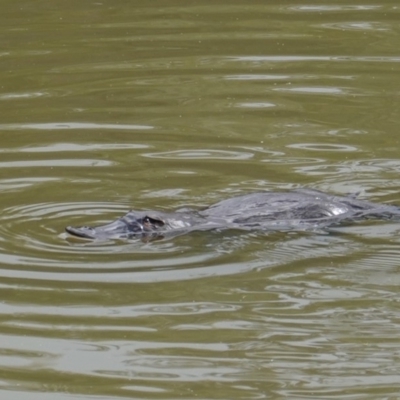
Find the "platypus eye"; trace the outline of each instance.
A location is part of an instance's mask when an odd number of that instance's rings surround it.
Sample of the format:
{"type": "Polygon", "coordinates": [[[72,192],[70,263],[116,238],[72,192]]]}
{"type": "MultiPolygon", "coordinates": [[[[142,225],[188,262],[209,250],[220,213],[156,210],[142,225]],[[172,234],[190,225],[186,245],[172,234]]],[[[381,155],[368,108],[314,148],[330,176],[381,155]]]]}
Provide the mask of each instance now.
{"type": "Polygon", "coordinates": [[[148,228],[146,229],[157,228],[162,227],[165,223],[161,219],[155,218],[149,216],[145,216],[142,221],[144,227],[148,228]]]}

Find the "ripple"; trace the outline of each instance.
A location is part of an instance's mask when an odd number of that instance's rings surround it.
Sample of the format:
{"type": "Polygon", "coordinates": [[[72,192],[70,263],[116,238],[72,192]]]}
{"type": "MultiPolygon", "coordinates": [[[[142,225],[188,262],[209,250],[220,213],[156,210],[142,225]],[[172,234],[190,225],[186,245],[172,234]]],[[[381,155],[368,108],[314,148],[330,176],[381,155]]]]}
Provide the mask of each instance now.
{"type": "MultiPolygon", "coordinates": [[[[114,319],[124,319],[130,317],[143,317],[147,316],[154,317],[161,317],[164,315],[176,316],[195,315],[201,315],[221,313],[236,312],[240,310],[240,305],[224,304],[213,302],[189,302],[187,303],[150,304],[128,305],[116,305],[110,308],[100,308],[95,305],[91,306],[83,306],[78,309],[65,308],[61,310],[58,306],[52,305],[42,305],[40,313],[33,307],[28,311],[30,315],[40,314],[41,315],[52,316],[75,317],[73,316],[107,318],[111,313],[114,319]]],[[[5,304],[1,307],[3,312],[11,315],[16,312],[18,306],[10,304],[5,304]]],[[[7,326],[15,325],[21,326],[21,321],[8,321],[7,326]]],[[[66,322],[60,321],[52,327],[62,327],[66,322]]],[[[98,326],[93,326],[92,330],[99,330],[98,326]]],[[[128,328],[137,330],[138,327],[130,327],[128,328]]],[[[27,326],[30,322],[27,322],[23,325],[27,326]]]]}
{"type": "Polygon", "coordinates": [[[191,150],[181,150],[166,152],[155,153],[151,153],[143,154],[143,156],[151,158],[170,159],[205,159],[210,160],[214,159],[223,160],[246,160],[251,158],[255,155],[253,153],[233,151],[229,151],[208,149],[204,149],[198,150],[195,149],[191,150]]]}
{"type": "Polygon", "coordinates": [[[8,100],[27,99],[36,98],[46,96],[50,95],[48,94],[50,93],[42,92],[33,92],[29,93],[8,93],[0,95],[0,100],[8,100]]]}
{"type": "Polygon", "coordinates": [[[146,125],[122,124],[101,124],[95,123],[73,122],[56,122],[54,123],[32,123],[10,124],[0,124],[0,130],[71,130],[94,129],[99,129],[122,130],[147,130],[152,129],[155,127],[146,125]]]}
{"type": "MultiPolygon", "coordinates": [[[[379,173],[387,173],[391,172],[396,174],[400,173],[400,160],[396,159],[376,159],[372,160],[367,160],[345,161],[335,164],[307,165],[297,168],[297,172],[305,173],[310,175],[325,174],[326,176],[334,174],[339,176],[341,174],[365,174],[372,179],[371,177],[379,173]]],[[[351,152],[355,150],[347,150],[351,152]]],[[[314,151],[314,148],[310,149],[314,151]]],[[[321,152],[321,149],[317,150],[321,152]]],[[[382,185],[384,183],[382,179],[382,185]]],[[[343,151],[339,149],[338,151],[343,151]]],[[[290,147],[296,146],[294,145],[290,147]]]]}
{"type": "Polygon", "coordinates": [[[248,108],[269,108],[276,107],[276,104],[267,102],[248,102],[244,103],[236,103],[235,107],[248,108]]]}
{"type": "MultiPolygon", "coordinates": [[[[125,205],[119,205],[112,203],[44,203],[14,206],[4,210],[0,217],[0,275],[6,277],[70,281],[101,282],[135,282],[176,281],[200,278],[211,274],[218,275],[235,274],[250,268],[256,268],[260,266],[258,262],[249,264],[233,263],[224,259],[229,252],[236,251],[239,246],[246,246],[246,240],[241,245],[238,240],[230,250],[223,246],[227,242],[221,241],[221,246],[209,245],[194,246],[197,240],[189,235],[184,240],[147,242],[139,240],[99,242],[93,241],[86,241],[71,237],[63,231],[66,225],[99,225],[122,216],[129,208],[125,205]]],[[[212,240],[212,235],[203,237],[212,240]]]]}
{"type": "Polygon", "coordinates": [[[293,87],[289,88],[277,88],[273,89],[274,91],[287,92],[307,93],[308,94],[333,94],[337,95],[348,94],[347,91],[337,87],[293,87]]]}
{"type": "Polygon", "coordinates": [[[314,151],[318,151],[318,152],[322,151],[345,152],[351,152],[358,151],[357,147],[346,145],[337,144],[315,143],[297,143],[299,144],[294,144],[288,145],[285,147],[304,150],[314,151]]]}
{"type": "Polygon", "coordinates": [[[267,74],[240,74],[238,75],[229,75],[224,77],[225,80],[229,80],[250,81],[254,81],[252,80],[261,81],[265,81],[286,80],[291,78],[291,76],[289,75],[267,74]]]}
{"type": "Polygon", "coordinates": [[[286,157],[284,158],[268,159],[264,159],[260,161],[267,163],[280,164],[289,164],[294,165],[298,164],[303,165],[307,165],[325,162],[327,160],[319,158],[295,157],[286,157]]]}
{"type": "Polygon", "coordinates": [[[291,55],[283,56],[250,56],[228,57],[226,61],[240,62],[259,63],[282,62],[303,62],[305,61],[310,62],[314,61],[319,62],[323,61],[332,62],[341,62],[345,61],[362,62],[389,62],[400,63],[400,56],[311,56],[291,55]]]}
{"type": "Polygon", "coordinates": [[[81,144],[73,143],[53,143],[48,145],[42,146],[32,146],[13,148],[1,148],[0,153],[18,153],[22,152],[35,153],[43,153],[66,152],[75,152],[99,150],[120,150],[143,149],[151,147],[145,144],[127,143],[110,143],[106,144],[94,143],[81,144]]]}
{"type": "MultiPolygon", "coordinates": [[[[61,260],[51,257],[51,253],[64,257],[76,253],[91,252],[90,248],[82,248],[76,249],[65,240],[66,236],[60,233],[68,223],[63,221],[71,221],[83,215],[89,220],[96,216],[113,213],[121,215],[127,208],[110,203],[41,203],[39,204],[16,206],[4,209],[1,217],[0,236],[3,244],[8,246],[0,257],[0,261],[13,264],[28,265],[51,265],[64,264],[61,260]]],[[[101,248],[97,248],[97,252],[101,253],[101,248]]]]}
{"type": "Polygon", "coordinates": [[[334,29],[342,31],[348,30],[349,31],[369,31],[367,30],[376,31],[386,31],[390,30],[390,26],[382,23],[374,23],[362,21],[356,22],[346,22],[323,24],[320,26],[330,29],[334,29]]]}
{"type": "Polygon", "coordinates": [[[344,11],[367,11],[376,9],[381,8],[381,6],[373,5],[321,5],[311,5],[293,6],[289,8],[296,11],[315,12],[321,13],[321,12],[344,11]]]}
{"type": "Polygon", "coordinates": [[[105,167],[115,165],[115,163],[111,161],[104,160],[86,159],[59,159],[57,160],[25,160],[4,162],[0,162],[0,168],[11,168],[44,167],[105,167]]]}
{"type": "Polygon", "coordinates": [[[57,181],[59,180],[58,178],[40,177],[41,178],[27,177],[26,178],[4,179],[0,179],[0,189],[2,192],[30,187],[38,184],[57,181]]]}
{"type": "Polygon", "coordinates": [[[168,189],[154,190],[150,190],[144,191],[143,198],[175,198],[181,196],[182,194],[183,193],[187,191],[187,189],[177,188],[175,189],[168,189]]]}
{"type": "MultiPolygon", "coordinates": [[[[36,252],[42,250],[59,252],[60,243],[55,243],[47,242],[50,238],[49,233],[53,236],[61,227],[54,226],[54,222],[65,219],[70,221],[79,216],[85,215],[88,220],[92,216],[97,216],[106,213],[117,212],[121,213],[127,209],[122,206],[118,206],[112,203],[42,203],[38,204],[15,206],[4,209],[0,219],[1,223],[0,230],[0,234],[3,240],[18,244],[26,249],[31,248],[36,252]]],[[[63,244],[61,245],[63,252],[67,251],[68,247],[63,244]]]]}

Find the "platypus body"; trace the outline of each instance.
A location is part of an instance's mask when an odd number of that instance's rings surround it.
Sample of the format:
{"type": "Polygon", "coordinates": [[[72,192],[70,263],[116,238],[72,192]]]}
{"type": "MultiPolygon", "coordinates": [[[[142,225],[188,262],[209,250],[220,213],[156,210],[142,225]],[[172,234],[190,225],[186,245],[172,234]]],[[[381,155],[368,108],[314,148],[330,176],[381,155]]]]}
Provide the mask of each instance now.
{"type": "Polygon", "coordinates": [[[337,196],[310,189],[297,189],[289,192],[258,192],[244,195],[221,201],[203,210],[185,210],[168,213],[153,211],[130,211],[124,216],[106,225],[93,227],[85,226],[77,227],[67,226],[66,231],[72,235],[88,239],[108,240],[113,239],[147,238],[149,240],[169,236],[173,236],[196,230],[229,229],[254,230],[262,230],[266,231],[277,230],[287,231],[292,230],[325,230],[329,227],[343,223],[372,218],[379,219],[396,219],[400,221],[400,207],[374,203],[357,199],[353,196],[337,196]]]}

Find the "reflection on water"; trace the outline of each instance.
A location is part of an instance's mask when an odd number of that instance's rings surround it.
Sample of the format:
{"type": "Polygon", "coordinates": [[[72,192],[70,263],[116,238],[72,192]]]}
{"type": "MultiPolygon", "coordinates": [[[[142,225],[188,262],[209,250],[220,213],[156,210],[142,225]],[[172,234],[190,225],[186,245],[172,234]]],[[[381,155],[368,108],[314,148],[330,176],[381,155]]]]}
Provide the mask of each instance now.
{"type": "Polygon", "coordinates": [[[49,123],[27,124],[6,124],[0,125],[0,130],[52,130],[50,131],[59,130],[75,129],[78,130],[89,129],[93,129],[100,130],[98,129],[121,130],[139,130],[154,129],[150,126],[119,124],[99,124],[93,123],[71,122],[64,122],[62,123],[49,123]]]}
{"type": "Polygon", "coordinates": [[[146,157],[157,158],[180,159],[196,159],[209,160],[216,159],[239,160],[248,159],[253,157],[252,153],[239,152],[227,151],[208,149],[195,149],[193,150],[183,150],[167,152],[159,153],[151,153],[145,154],[146,157]]]}
{"type": "Polygon", "coordinates": [[[398,104],[398,13],[394,4],[309,4],[250,2],[230,4],[138,2],[40,2],[27,1],[6,3],[0,17],[4,39],[0,59],[2,119],[0,125],[0,290],[0,399],[64,400],[98,398],[317,399],[393,399],[398,397],[399,355],[398,287],[400,224],[378,221],[338,227],[329,232],[194,232],[167,240],[92,242],[70,237],[63,231],[66,225],[99,225],[122,215],[131,208],[168,211],[180,208],[198,209],[227,197],[259,190],[288,190],[302,185],[340,194],[359,193],[363,198],[399,205],[398,104]]]}

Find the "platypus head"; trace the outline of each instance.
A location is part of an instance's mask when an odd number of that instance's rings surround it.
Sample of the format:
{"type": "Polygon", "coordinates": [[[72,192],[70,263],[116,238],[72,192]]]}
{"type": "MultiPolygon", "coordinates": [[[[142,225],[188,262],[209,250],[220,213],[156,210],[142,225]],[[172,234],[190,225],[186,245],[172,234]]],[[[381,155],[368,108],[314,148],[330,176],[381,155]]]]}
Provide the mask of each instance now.
{"type": "Polygon", "coordinates": [[[72,235],[84,238],[91,239],[107,240],[110,239],[128,239],[137,236],[141,236],[143,237],[150,236],[158,231],[159,229],[165,225],[164,221],[156,215],[150,215],[143,213],[136,213],[131,211],[124,216],[108,224],[95,227],[84,226],[76,227],[69,226],[64,229],[72,235]]]}

